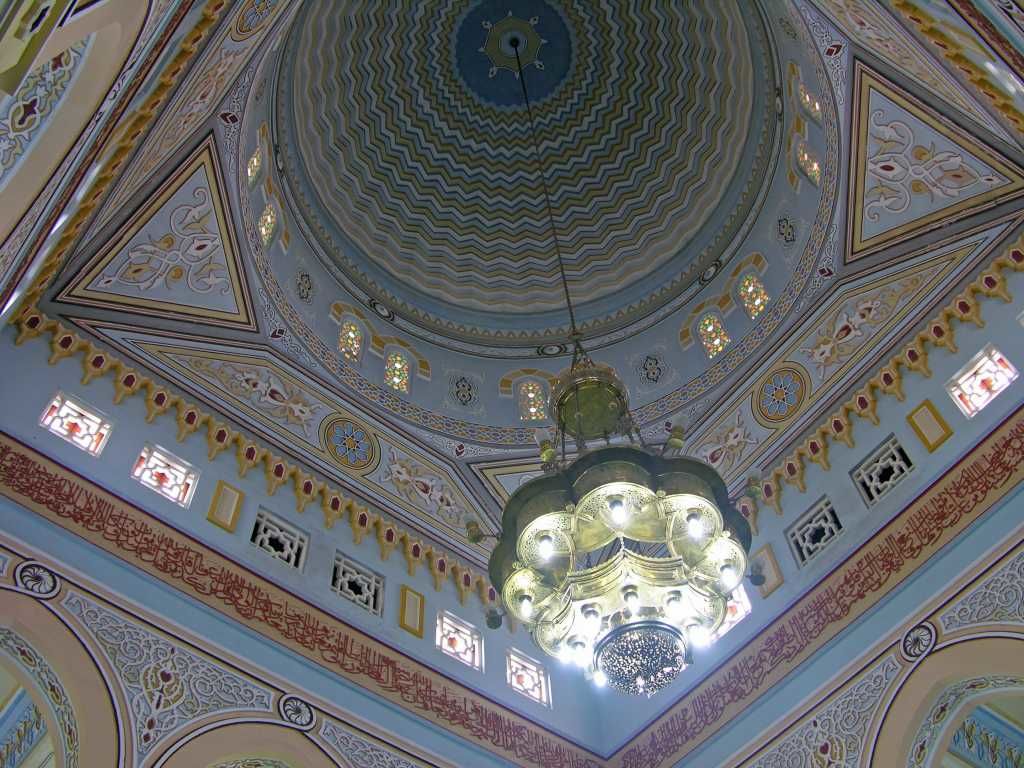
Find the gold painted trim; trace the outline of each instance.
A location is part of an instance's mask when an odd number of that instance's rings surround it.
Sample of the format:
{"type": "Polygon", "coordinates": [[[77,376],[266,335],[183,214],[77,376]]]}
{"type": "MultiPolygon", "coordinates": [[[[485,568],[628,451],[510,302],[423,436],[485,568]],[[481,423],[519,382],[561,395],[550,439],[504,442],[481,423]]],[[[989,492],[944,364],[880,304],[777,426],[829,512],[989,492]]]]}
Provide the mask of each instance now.
{"type": "Polygon", "coordinates": [[[425,634],[425,596],[405,584],[401,585],[399,615],[399,626],[419,639],[423,639],[425,634]],[[410,600],[417,600],[419,604],[417,621],[415,625],[406,622],[407,614],[411,607],[410,600]]]}
{"type": "Polygon", "coordinates": [[[926,399],[906,416],[907,421],[929,453],[933,452],[953,435],[953,430],[931,401],[930,399],[926,399]],[[942,430],[942,436],[936,440],[930,440],[916,422],[915,415],[926,410],[942,430]]]}
{"type": "Polygon", "coordinates": [[[238,519],[245,495],[240,489],[219,479],[216,488],[208,509],[207,520],[218,527],[230,533],[234,532],[237,525],[238,519]],[[234,494],[234,500],[227,520],[220,519],[217,514],[223,499],[228,494],[234,494]]]}

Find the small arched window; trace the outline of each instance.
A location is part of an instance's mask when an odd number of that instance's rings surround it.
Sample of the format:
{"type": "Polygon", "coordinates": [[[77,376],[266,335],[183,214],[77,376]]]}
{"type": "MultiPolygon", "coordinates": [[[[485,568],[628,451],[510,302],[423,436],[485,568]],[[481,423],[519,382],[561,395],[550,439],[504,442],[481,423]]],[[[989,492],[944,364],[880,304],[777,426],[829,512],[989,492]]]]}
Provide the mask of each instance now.
{"type": "Polygon", "coordinates": [[[800,169],[805,176],[816,186],[820,183],[821,173],[821,167],[818,158],[804,141],[800,141],[797,147],[797,162],[800,169]]]}
{"type": "Polygon", "coordinates": [[[247,178],[250,185],[255,184],[261,172],[263,163],[263,149],[261,144],[255,150],[250,157],[247,163],[247,178]]]}
{"type": "Polygon", "coordinates": [[[268,203],[261,215],[258,224],[259,232],[264,246],[269,245],[277,227],[277,212],[272,203],[268,203]]]}
{"type": "Polygon", "coordinates": [[[748,274],[741,280],[739,288],[739,297],[748,315],[752,319],[757,318],[766,307],[769,301],[769,296],[762,282],[756,275],[748,274]]]}
{"type": "Polygon", "coordinates": [[[800,103],[805,112],[816,122],[820,122],[822,113],[821,103],[817,96],[807,88],[803,82],[799,83],[799,97],[800,103]]]}
{"type": "Polygon", "coordinates": [[[532,380],[527,380],[520,383],[518,389],[518,403],[520,419],[524,421],[541,421],[547,419],[544,388],[539,382],[532,380]]]}
{"type": "Polygon", "coordinates": [[[342,322],[339,333],[338,342],[338,349],[346,359],[351,362],[358,362],[363,348],[363,333],[359,325],[353,321],[347,319],[342,322]]]}
{"type": "Polygon", "coordinates": [[[713,358],[723,351],[731,340],[725,330],[720,318],[717,314],[709,313],[701,317],[698,326],[698,331],[708,357],[713,358]]]}
{"type": "Polygon", "coordinates": [[[385,376],[387,385],[398,392],[408,393],[410,381],[410,365],[406,355],[398,351],[392,351],[387,354],[385,361],[385,376]]]}

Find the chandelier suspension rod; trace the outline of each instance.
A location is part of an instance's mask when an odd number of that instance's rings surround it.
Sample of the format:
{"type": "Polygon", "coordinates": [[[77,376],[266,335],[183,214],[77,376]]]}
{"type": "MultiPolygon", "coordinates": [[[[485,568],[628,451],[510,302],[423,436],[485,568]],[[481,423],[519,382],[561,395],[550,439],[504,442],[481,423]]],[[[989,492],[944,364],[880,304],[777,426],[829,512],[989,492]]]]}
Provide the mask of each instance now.
{"type": "Polygon", "coordinates": [[[558,237],[548,185],[541,161],[540,153],[531,105],[529,98],[519,51],[520,38],[513,38],[510,42],[515,54],[524,103],[528,114],[531,136],[533,144],[536,169],[541,180],[543,192],[563,289],[567,305],[574,348],[579,348],[580,335],[576,325],[576,320],[558,237]]]}

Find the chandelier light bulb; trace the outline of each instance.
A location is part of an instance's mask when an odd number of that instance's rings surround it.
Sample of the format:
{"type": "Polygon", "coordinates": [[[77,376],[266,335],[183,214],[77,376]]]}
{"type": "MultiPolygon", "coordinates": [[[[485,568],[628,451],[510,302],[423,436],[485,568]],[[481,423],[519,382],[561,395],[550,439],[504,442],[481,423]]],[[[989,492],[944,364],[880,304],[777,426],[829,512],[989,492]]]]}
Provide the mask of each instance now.
{"type": "Polygon", "coordinates": [[[552,537],[548,535],[544,535],[539,538],[538,543],[538,554],[541,559],[545,561],[549,560],[554,555],[554,542],[552,537]]]}
{"type": "Polygon", "coordinates": [[[593,682],[596,687],[600,688],[604,687],[607,683],[607,677],[603,671],[597,670],[593,676],[593,682]]]}
{"type": "Polygon", "coordinates": [[[705,533],[705,527],[703,517],[699,512],[694,511],[689,514],[686,519],[687,523],[687,528],[689,536],[695,540],[699,540],[703,538],[705,533]]]}
{"type": "Polygon", "coordinates": [[[720,571],[721,581],[726,588],[731,590],[738,584],[738,576],[736,568],[730,564],[726,564],[720,567],[720,571]]]}
{"type": "Polygon", "coordinates": [[[674,622],[678,622],[684,616],[684,607],[682,598],[679,593],[673,593],[668,599],[666,603],[666,614],[669,619],[674,622]]]}
{"type": "Polygon", "coordinates": [[[625,592],[625,605],[631,614],[636,615],[640,607],[640,602],[638,593],[634,590],[629,590],[625,592]]]}
{"type": "Polygon", "coordinates": [[[588,633],[592,635],[597,633],[600,629],[601,625],[601,614],[596,608],[589,608],[583,611],[584,626],[588,633]]]}
{"type": "Polygon", "coordinates": [[[571,644],[573,660],[580,668],[587,667],[590,662],[590,655],[588,645],[582,641],[578,640],[571,644]]]}
{"type": "Polygon", "coordinates": [[[520,598],[519,603],[520,615],[525,619],[531,618],[534,610],[532,597],[528,595],[524,595],[520,598]]]}
{"type": "Polygon", "coordinates": [[[625,503],[621,497],[613,497],[609,502],[609,509],[613,523],[620,526],[624,524],[628,518],[628,511],[625,503]]]}
{"type": "Polygon", "coordinates": [[[711,641],[711,634],[706,627],[697,623],[687,626],[687,633],[691,644],[697,647],[705,647],[709,645],[711,641]]]}

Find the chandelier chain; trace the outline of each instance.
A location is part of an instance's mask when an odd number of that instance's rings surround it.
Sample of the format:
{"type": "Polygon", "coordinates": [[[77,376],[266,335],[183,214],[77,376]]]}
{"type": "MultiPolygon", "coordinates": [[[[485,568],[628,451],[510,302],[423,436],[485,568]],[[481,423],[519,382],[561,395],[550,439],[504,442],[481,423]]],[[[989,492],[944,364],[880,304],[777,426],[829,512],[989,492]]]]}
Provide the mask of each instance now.
{"type": "Polygon", "coordinates": [[[570,321],[571,335],[575,349],[579,347],[579,335],[559,241],[554,216],[549,190],[541,159],[534,119],[519,51],[519,39],[513,39],[511,43],[516,59],[518,71],[518,77],[522,91],[524,103],[527,111],[534,152],[536,170],[541,182],[544,195],[548,218],[552,233],[552,237],[570,321]]]}

